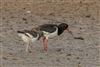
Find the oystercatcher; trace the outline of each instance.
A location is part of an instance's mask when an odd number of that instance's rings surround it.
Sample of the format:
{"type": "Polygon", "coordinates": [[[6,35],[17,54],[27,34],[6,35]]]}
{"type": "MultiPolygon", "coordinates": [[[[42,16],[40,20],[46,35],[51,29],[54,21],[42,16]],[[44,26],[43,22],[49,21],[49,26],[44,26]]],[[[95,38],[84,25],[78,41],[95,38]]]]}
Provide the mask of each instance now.
{"type": "MultiPolygon", "coordinates": [[[[52,38],[58,35],[59,36],[60,35],[66,30],[71,34],[73,33],[69,30],[68,25],[69,24],[63,23],[62,23],[58,25],[54,24],[48,24],[40,25],[39,27],[35,28],[43,33],[43,37],[42,35],[43,39],[43,43],[44,49],[46,52],[48,48],[47,44],[48,46],[48,39],[51,38],[52,38]]],[[[34,30],[34,29],[33,28],[33,30],[34,30]]]]}
{"type": "Polygon", "coordinates": [[[23,30],[21,31],[17,31],[19,37],[21,37],[23,41],[27,44],[26,48],[26,52],[28,52],[30,47],[30,43],[32,43],[36,41],[37,40],[39,40],[40,36],[38,32],[36,31],[23,30]]]}

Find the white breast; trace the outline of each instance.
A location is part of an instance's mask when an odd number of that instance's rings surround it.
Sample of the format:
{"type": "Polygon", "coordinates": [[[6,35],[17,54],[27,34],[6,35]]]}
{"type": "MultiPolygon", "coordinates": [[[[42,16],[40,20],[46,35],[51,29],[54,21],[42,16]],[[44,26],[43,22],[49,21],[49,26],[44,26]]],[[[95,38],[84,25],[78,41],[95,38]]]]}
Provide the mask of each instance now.
{"type": "Polygon", "coordinates": [[[56,26],[56,31],[52,33],[49,33],[45,31],[43,31],[44,36],[49,38],[53,38],[53,37],[57,36],[58,32],[58,28],[56,26]]]}

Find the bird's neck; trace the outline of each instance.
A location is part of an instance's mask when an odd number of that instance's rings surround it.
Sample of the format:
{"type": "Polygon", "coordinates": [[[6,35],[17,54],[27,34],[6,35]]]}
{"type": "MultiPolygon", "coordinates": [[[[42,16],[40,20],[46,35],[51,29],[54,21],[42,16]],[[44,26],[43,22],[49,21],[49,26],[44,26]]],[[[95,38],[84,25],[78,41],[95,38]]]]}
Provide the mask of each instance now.
{"type": "Polygon", "coordinates": [[[58,27],[58,35],[61,35],[64,31],[61,27],[58,27]]]}

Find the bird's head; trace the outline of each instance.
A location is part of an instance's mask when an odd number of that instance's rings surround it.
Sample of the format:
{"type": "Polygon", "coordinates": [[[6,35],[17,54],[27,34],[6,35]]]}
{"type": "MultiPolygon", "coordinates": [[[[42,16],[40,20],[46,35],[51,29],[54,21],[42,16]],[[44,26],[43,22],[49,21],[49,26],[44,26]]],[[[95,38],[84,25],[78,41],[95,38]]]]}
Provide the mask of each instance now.
{"type": "Polygon", "coordinates": [[[72,32],[69,30],[69,28],[68,24],[64,23],[60,23],[62,24],[58,25],[59,28],[64,31],[66,30],[73,36],[72,32]]]}
{"type": "Polygon", "coordinates": [[[68,28],[68,24],[64,23],[61,23],[58,27],[62,29],[62,30],[66,30],[68,28]]]}

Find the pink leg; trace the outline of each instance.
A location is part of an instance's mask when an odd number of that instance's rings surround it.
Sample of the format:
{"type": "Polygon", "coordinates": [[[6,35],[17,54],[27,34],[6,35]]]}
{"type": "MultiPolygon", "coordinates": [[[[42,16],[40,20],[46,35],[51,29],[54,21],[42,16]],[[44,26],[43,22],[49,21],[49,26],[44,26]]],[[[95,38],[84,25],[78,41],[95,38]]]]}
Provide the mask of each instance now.
{"type": "Polygon", "coordinates": [[[45,36],[43,39],[43,43],[44,49],[47,53],[48,45],[48,38],[47,40],[45,36]]]}

